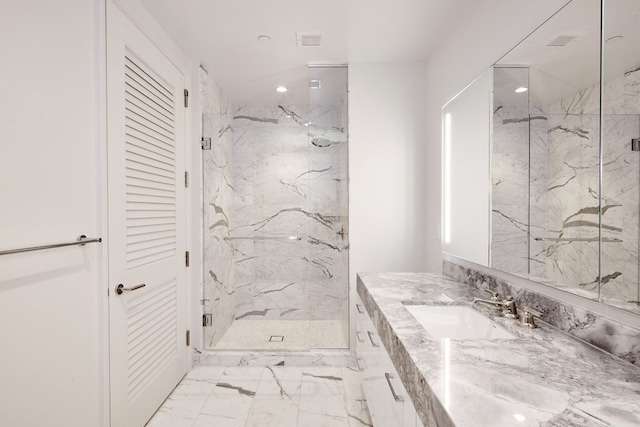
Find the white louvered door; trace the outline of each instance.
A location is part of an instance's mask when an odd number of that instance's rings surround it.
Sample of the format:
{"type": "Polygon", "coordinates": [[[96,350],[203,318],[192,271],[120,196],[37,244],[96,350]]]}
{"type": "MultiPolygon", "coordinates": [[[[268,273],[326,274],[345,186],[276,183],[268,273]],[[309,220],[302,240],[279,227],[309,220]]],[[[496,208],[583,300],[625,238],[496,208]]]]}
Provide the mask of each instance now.
{"type": "Polygon", "coordinates": [[[184,77],[173,65],[111,2],[107,3],[108,178],[110,374],[111,426],[143,427],[186,372],[186,302],[184,257],[185,251],[185,193],[183,176],[184,170],[184,108],[183,101],[184,77]],[[119,284],[124,290],[120,293],[116,291],[119,284]]]}

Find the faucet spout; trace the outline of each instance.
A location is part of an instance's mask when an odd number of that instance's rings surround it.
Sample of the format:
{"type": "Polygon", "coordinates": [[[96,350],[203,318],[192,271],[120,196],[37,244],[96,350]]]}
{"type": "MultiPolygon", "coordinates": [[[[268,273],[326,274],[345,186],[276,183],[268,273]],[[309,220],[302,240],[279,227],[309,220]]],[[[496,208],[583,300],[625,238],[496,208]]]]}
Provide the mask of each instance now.
{"type": "Polygon", "coordinates": [[[474,298],[472,302],[472,304],[478,303],[482,303],[488,305],[494,306],[494,308],[502,308],[504,305],[502,301],[487,300],[485,299],[478,298],[474,298]]]}
{"type": "Polygon", "coordinates": [[[479,303],[485,304],[497,309],[502,309],[502,316],[510,318],[517,318],[517,311],[516,307],[515,302],[511,296],[503,300],[489,300],[477,298],[473,298],[472,304],[479,303]]]}

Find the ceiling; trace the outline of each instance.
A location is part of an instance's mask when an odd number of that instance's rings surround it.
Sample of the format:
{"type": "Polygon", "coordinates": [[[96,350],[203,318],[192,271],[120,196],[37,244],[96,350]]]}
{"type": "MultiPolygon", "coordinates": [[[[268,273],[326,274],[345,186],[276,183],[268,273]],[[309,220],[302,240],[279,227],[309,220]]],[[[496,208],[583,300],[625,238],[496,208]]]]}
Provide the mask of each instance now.
{"type": "MultiPolygon", "coordinates": [[[[532,104],[540,107],[552,104],[568,96],[574,96],[578,91],[597,85],[600,79],[601,9],[599,0],[577,0],[568,4],[502,58],[497,64],[530,67],[529,74],[530,100],[532,104]],[[562,46],[557,45],[556,39],[567,36],[572,40],[562,46]]],[[[604,4],[603,15],[602,54],[603,58],[602,69],[604,81],[609,81],[639,67],[638,42],[640,38],[640,2],[636,0],[607,0],[604,4]]],[[[523,84],[514,80],[510,85],[515,87],[523,84]]],[[[611,89],[605,85],[605,91],[611,89]]]]}
{"type": "Polygon", "coordinates": [[[244,85],[255,86],[264,81],[274,85],[280,75],[297,74],[301,67],[312,64],[342,64],[358,62],[409,62],[426,60],[453,22],[473,4],[474,0],[283,0],[141,0],[144,5],[181,49],[191,58],[199,58],[203,66],[232,101],[241,96],[244,85]],[[319,32],[324,36],[321,47],[297,47],[296,32],[319,32]],[[258,41],[260,35],[270,36],[270,42],[258,41]]]}

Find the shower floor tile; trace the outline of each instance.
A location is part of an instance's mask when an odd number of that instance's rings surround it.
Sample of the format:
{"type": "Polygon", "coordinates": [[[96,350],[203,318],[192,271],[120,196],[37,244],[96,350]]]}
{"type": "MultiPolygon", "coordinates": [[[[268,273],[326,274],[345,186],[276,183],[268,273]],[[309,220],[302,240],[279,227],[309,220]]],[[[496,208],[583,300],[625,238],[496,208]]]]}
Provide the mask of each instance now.
{"type": "Polygon", "coordinates": [[[347,339],[344,334],[343,322],[335,320],[255,320],[245,319],[234,321],[212,350],[240,350],[244,349],[259,350],[304,350],[315,349],[344,348],[348,347],[347,339]]]}

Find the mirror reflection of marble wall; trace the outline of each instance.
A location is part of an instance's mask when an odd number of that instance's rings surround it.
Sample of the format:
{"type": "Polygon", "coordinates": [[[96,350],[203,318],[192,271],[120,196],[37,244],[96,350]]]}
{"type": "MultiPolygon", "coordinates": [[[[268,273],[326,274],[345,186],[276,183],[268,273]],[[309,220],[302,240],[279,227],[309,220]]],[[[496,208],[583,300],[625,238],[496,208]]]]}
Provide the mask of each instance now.
{"type": "Polygon", "coordinates": [[[494,67],[493,73],[491,152],[491,216],[490,263],[491,267],[516,274],[529,274],[528,232],[529,226],[529,129],[528,92],[514,92],[518,88],[528,88],[528,67],[494,67]]]}
{"type": "Polygon", "coordinates": [[[615,0],[605,3],[604,26],[603,90],[600,98],[600,2],[596,0],[574,1],[501,60],[501,64],[518,64],[518,67],[502,65],[494,69],[492,132],[492,204],[491,267],[517,274],[590,298],[606,302],[631,311],[637,311],[640,292],[638,263],[640,154],[630,150],[630,139],[640,137],[640,56],[635,53],[632,40],[640,40],[640,32],[629,22],[640,17],[640,5],[626,0],[615,0]],[[528,97],[515,98],[513,88],[529,87],[528,97]],[[564,34],[568,39],[563,46],[555,46],[555,40],[564,34]]]}

